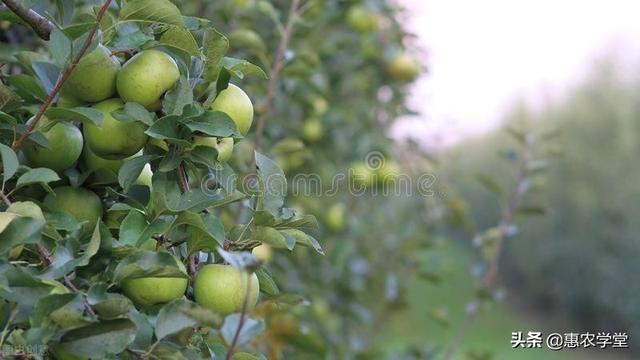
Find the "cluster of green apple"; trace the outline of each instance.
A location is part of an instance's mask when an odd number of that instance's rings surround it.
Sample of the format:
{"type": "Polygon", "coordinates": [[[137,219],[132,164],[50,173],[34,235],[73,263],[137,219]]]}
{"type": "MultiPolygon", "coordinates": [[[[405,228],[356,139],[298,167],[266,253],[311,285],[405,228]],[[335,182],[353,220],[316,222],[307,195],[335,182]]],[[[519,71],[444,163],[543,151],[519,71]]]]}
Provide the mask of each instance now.
{"type": "MultiPolygon", "coordinates": [[[[116,119],[113,113],[131,102],[141,105],[149,112],[161,111],[164,94],[174,87],[180,76],[179,68],[170,54],[157,50],[143,50],[123,63],[105,46],[100,45],[83,57],[64,84],[56,106],[62,108],[90,106],[102,114],[101,123],[84,122],[81,127],[71,122],[41,118],[35,128],[48,142],[48,148],[32,142],[23,147],[21,155],[27,166],[51,169],[59,173],[76,166],[93,175],[93,184],[106,185],[117,184],[119,170],[127,160],[141,155],[145,146],[149,144],[168,151],[170,145],[162,140],[150,139],[145,132],[147,127],[140,122],[129,122],[116,119]]],[[[248,296],[249,310],[255,305],[259,291],[257,276],[242,272],[229,265],[211,264],[199,269],[194,281],[194,295],[196,302],[221,314],[227,314],[241,311],[244,297],[248,296]]],[[[83,236],[88,236],[103,217],[104,209],[102,200],[91,188],[63,185],[54,188],[42,201],[43,209],[52,212],[68,213],[81,225],[83,236]]],[[[183,296],[188,286],[188,278],[158,277],[145,277],[125,280],[120,284],[124,294],[141,307],[163,304],[183,296]]],[[[230,83],[227,88],[221,91],[211,105],[211,110],[225,112],[234,122],[240,133],[244,135],[250,130],[254,114],[252,102],[245,91],[230,83]]],[[[231,158],[235,139],[195,135],[192,140],[193,146],[208,146],[217,149],[217,161],[225,162],[231,158]]],[[[39,214],[22,214],[12,208],[0,214],[0,233],[15,218],[21,215],[44,220],[40,207],[34,206],[39,214]]],[[[152,188],[153,171],[150,164],[146,164],[135,184],[152,188]]],[[[122,214],[108,211],[104,219],[109,229],[117,230],[122,220],[122,214]]],[[[141,250],[156,250],[156,240],[150,239],[141,246],[141,250]]],[[[21,246],[13,249],[10,255],[12,259],[18,258],[23,250],[21,246]]],[[[180,259],[175,258],[177,267],[186,274],[186,270],[180,259]]],[[[262,247],[258,252],[271,250],[262,247]]],[[[15,207],[25,203],[15,202],[15,207]]]]}

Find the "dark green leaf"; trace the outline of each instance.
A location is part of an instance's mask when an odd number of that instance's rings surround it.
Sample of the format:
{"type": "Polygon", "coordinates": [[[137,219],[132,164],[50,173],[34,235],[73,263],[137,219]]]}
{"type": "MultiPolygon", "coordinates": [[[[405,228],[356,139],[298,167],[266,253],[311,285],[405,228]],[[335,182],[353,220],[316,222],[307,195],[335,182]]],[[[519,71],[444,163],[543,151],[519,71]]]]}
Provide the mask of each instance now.
{"type": "Polygon", "coordinates": [[[209,28],[205,32],[203,43],[204,43],[205,67],[203,77],[206,81],[215,81],[218,77],[222,66],[221,62],[229,48],[229,42],[226,37],[213,28],[209,28]]]}
{"type": "Polygon", "coordinates": [[[125,319],[118,319],[116,320],[106,320],[99,323],[93,324],[69,331],[62,337],[60,346],[62,350],[72,355],[96,358],[102,358],[108,355],[117,354],[121,352],[134,340],[136,333],[136,325],[131,320],[125,319]]]}
{"type": "Polygon", "coordinates": [[[44,222],[38,219],[26,217],[15,217],[9,224],[0,234],[0,254],[5,254],[7,253],[16,246],[24,244],[32,244],[36,243],[40,240],[43,228],[44,228],[44,222]]]}
{"type": "Polygon", "coordinates": [[[278,287],[271,275],[264,267],[260,267],[255,271],[259,281],[259,285],[260,291],[266,294],[272,296],[277,296],[280,292],[278,287]]]}
{"type": "Polygon", "coordinates": [[[2,161],[3,169],[3,184],[12,177],[16,173],[19,163],[15,151],[10,147],[0,143],[0,153],[2,161]]]}
{"type": "Polygon", "coordinates": [[[57,173],[50,169],[46,168],[34,168],[36,169],[31,169],[19,177],[16,184],[16,188],[20,188],[29,185],[38,183],[42,184],[46,184],[60,180],[60,178],[57,173]]]}
{"type": "Polygon", "coordinates": [[[172,255],[166,252],[138,251],[121,260],[114,272],[114,281],[119,283],[127,279],[146,277],[165,277],[188,278],[187,274],[178,267],[177,259],[172,255]]]}
{"type": "Polygon", "coordinates": [[[256,151],[255,155],[257,171],[260,182],[259,205],[258,210],[266,210],[277,216],[284,203],[284,198],[287,192],[287,185],[286,178],[283,171],[278,166],[276,162],[261,154],[256,151]]]}
{"type": "Polygon", "coordinates": [[[257,76],[265,79],[269,79],[267,75],[260,67],[249,62],[245,60],[227,57],[223,58],[223,65],[230,73],[239,78],[242,79],[246,76],[257,76]]]}
{"type": "Polygon", "coordinates": [[[137,180],[145,165],[157,157],[154,155],[142,155],[125,161],[119,171],[118,178],[119,183],[126,192],[134,183],[137,180]]]}
{"type": "Polygon", "coordinates": [[[184,106],[193,103],[193,92],[187,80],[184,76],[181,76],[175,87],[166,93],[162,103],[163,107],[165,113],[171,115],[178,115],[182,114],[184,106]]]}
{"type": "Polygon", "coordinates": [[[65,33],[55,26],[50,35],[50,39],[48,43],[49,47],[49,50],[52,55],[53,59],[58,66],[63,67],[69,59],[69,55],[71,54],[71,48],[72,44],[71,40],[67,37],[65,33]]]}
{"type": "Polygon", "coordinates": [[[103,114],[99,111],[93,108],[83,107],[78,107],[69,109],[65,108],[55,107],[57,108],[50,108],[44,113],[48,118],[52,120],[61,120],[74,122],[91,123],[96,125],[101,126],[103,118],[103,114]]]}

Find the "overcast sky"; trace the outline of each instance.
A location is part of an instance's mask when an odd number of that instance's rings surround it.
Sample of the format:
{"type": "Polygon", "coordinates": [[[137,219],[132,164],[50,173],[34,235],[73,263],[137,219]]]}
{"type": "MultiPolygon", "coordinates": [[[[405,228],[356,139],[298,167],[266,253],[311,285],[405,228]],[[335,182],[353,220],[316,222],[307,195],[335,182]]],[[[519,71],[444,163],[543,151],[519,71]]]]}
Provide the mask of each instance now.
{"type": "Polygon", "coordinates": [[[621,66],[631,64],[640,65],[640,0],[395,0],[410,9],[408,27],[419,36],[420,46],[427,49],[428,55],[423,61],[429,65],[430,73],[419,81],[412,93],[410,105],[422,114],[419,118],[396,127],[394,134],[418,134],[427,141],[436,143],[434,136],[449,141],[488,130],[499,124],[501,115],[513,100],[523,97],[538,105],[557,99],[587,74],[592,64],[598,59],[610,54],[621,62],[621,66]]]}

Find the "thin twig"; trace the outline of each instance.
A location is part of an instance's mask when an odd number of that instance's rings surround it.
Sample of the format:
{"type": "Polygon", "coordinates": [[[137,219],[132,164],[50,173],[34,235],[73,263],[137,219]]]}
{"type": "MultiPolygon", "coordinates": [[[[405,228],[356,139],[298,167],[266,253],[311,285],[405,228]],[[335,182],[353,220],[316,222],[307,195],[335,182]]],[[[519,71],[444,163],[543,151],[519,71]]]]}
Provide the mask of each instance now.
{"type": "MultiPolygon", "coordinates": [[[[60,73],[53,88],[34,116],[32,121],[28,126],[25,132],[12,144],[12,148],[15,150],[30,136],[40,120],[57,95],[60,91],[64,83],[69,77],[83,56],[90,46],[97,31],[98,30],[100,21],[111,4],[112,0],[106,0],[96,16],[97,23],[89,33],[86,39],[82,45],[78,53],[71,63],[60,73]]],[[[6,3],[7,3],[7,0],[1,0],[6,3]]]]}
{"type": "Polygon", "coordinates": [[[50,34],[53,29],[53,24],[43,16],[32,10],[25,8],[18,0],[1,0],[6,6],[9,9],[13,12],[32,28],[41,39],[45,40],[49,40],[50,34]]]}
{"type": "MultiPolygon", "coordinates": [[[[83,304],[87,312],[88,313],[93,316],[97,316],[94,310],[88,301],[86,294],[82,294],[82,298],[83,304]]],[[[75,293],[79,293],[79,291],[71,281],[67,275],[65,275],[63,279],[64,282],[67,287],[68,288],[75,293]]]]}
{"type": "Polygon", "coordinates": [[[250,275],[247,282],[247,286],[243,302],[242,310],[240,314],[240,317],[237,328],[231,343],[229,347],[226,355],[225,360],[231,360],[233,357],[241,331],[244,325],[248,308],[248,300],[251,290],[251,280],[250,275]]]}
{"type": "MultiPolygon", "coordinates": [[[[279,75],[284,65],[285,56],[284,55],[287,48],[293,32],[293,26],[298,15],[300,0],[292,0],[286,25],[281,37],[277,52],[274,61],[274,65],[269,73],[269,80],[266,99],[264,108],[257,121],[254,149],[250,166],[247,169],[241,180],[246,182],[248,174],[254,171],[256,164],[255,153],[259,149],[264,129],[266,118],[269,115],[275,95],[276,95],[279,75]]],[[[242,214],[243,207],[239,205],[235,215],[235,220],[238,222],[242,214]]]]}
{"type": "Polygon", "coordinates": [[[50,253],[47,248],[42,245],[38,244],[37,245],[37,251],[42,263],[44,267],[48,267],[53,261],[52,257],[50,253]]]}
{"type": "MultiPolygon", "coordinates": [[[[264,128],[265,121],[270,111],[271,106],[277,90],[278,78],[284,64],[285,56],[285,52],[288,46],[293,30],[293,26],[298,16],[298,11],[300,0],[292,0],[286,25],[280,41],[277,53],[274,61],[274,65],[270,72],[269,77],[270,77],[268,87],[265,108],[258,119],[257,123],[254,150],[258,150],[259,148],[264,128]]],[[[255,164],[255,157],[254,159],[254,166],[255,164]]],[[[250,169],[254,167],[251,165],[250,169]]]]}
{"type": "MultiPolygon", "coordinates": [[[[513,223],[515,214],[525,194],[521,189],[528,175],[527,166],[530,156],[530,145],[528,141],[524,144],[522,160],[518,173],[516,183],[512,191],[508,204],[503,212],[500,223],[500,232],[491,256],[488,261],[487,269],[480,281],[480,288],[485,289],[490,288],[495,280],[499,264],[500,255],[502,251],[505,238],[509,236],[508,229],[513,223]]],[[[453,339],[448,345],[443,360],[450,360],[458,349],[466,335],[471,324],[475,318],[478,312],[476,309],[467,309],[463,322],[453,339]]]]}
{"type": "Polygon", "coordinates": [[[0,197],[2,201],[7,207],[11,206],[11,202],[7,196],[8,195],[5,195],[4,191],[0,191],[0,197]]]}

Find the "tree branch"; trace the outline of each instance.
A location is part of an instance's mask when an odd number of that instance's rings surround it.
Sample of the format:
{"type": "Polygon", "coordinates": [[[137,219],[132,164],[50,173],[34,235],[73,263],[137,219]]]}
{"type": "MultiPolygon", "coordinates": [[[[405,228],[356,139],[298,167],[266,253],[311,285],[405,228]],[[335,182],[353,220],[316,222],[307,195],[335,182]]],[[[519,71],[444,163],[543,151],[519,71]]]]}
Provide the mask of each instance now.
{"type": "MultiPolygon", "coordinates": [[[[300,3],[300,0],[292,0],[286,25],[281,38],[276,56],[274,60],[274,65],[269,75],[269,81],[265,108],[257,122],[256,135],[254,147],[254,150],[258,150],[259,148],[264,128],[265,121],[270,111],[272,103],[276,93],[279,75],[283,67],[285,58],[284,55],[289,43],[293,30],[293,26],[295,21],[298,16],[298,11],[300,3]]],[[[255,157],[254,157],[252,166],[249,168],[252,169],[255,165],[255,157]]]]}
{"type": "MultiPolygon", "coordinates": [[[[254,150],[250,166],[247,169],[241,180],[243,182],[247,180],[247,175],[253,171],[256,165],[255,152],[259,149],[264,129],[266,118],[269,114],[272,106],[273,100],[276,94],[279,75],[284,65],[284,55],[289,43],[293,31],[293,27],[295,20],[298,16],[300,0],[292,0],[286,25],[279,43],[273,67],[269,73],[269,80],[266,101],[264,109],[257,121],[256,132],[254,146],[254,150]]],[[[235,215],[236,222],[239,221],[242,214],[243,207],[239,205],[235,215]]]]}
{"type": "MultiPolygon", "coordinates": [[[[488,261],[487,269],[480,281],[480,287],[484,289],[490,288],[494,283],[497,273],[500,255],[504,244],[504,240],[509,237],[508,228],[513,224],[515,214],[526,192],[521,190],[524,183],[527,181],[528,173],[527,167],[531,156],[531,144],[526,140],[522,153],[522,161],[519,168],[516,183],[513,189],[506,207],[502,215],[500,222],[500,233],[495,246],[488,261]]],[[[463,322],[458,331],[451,342],[448,346],[443,357],[444,360],[451,360],[463,341],[470,326],[478,312],[477,309],[467,309],[463,322]]]]}
{"type": "Polygon", "coordinates": [[[25,8],[18,0],[1,0],[6,6],[9,9],[19,17],[32,28],[41,39],[45,40],[49,40],[51,31],[53,30],[53,24],[43,16],[32,10],[25,8]]]}
{"type": "Polygon", "coordinates": [[[243,303],[242,310],[240,314],[240,317],[237,328],[231,343],[229,347],[226,355],[225,360],[229,360],[233,359],[233,357],[238,340],[246,318],[246,314],[248,309],[248,299],[250,295],[251,289],[251,279],[250,274],[246,273],[249,277],[246,290],[245,295],[243,299],[243,303]]]}
{"type": "MultiPolygon", "coordinates": [[[[93,316],[97,316],[94,310],[90,304],[89,303],[87,298],[85,294],[81,294],[82,298],[83,304],[87,312],[88,313],[93,316]]],[[[63,280],[65,285],[72,291],[75,293],[79,293],[79,291],[71,281],[67,275],[65,275],[63,280]]]]}
{"type": "MultiPolygon", "coordinates": [[[[99,23],[102,18],[111,4],[112,0],[106,0],[96,16],[97,24],[89,33],[78,53],[71,63],[60,73],[53,88],[33,118],[31,123],[26,130],[11,146],[14,150],[21,146],[24,141],[30,136],[36,127],[37,124],[43,116],[45,112],[52,103],[55,98],[60,91],[64,83],[69,77],[86,51],[88,50],[99,27],[99,23]]],[[[7,3],[7,0],[1,0],[6,3],[7,3]]]]}

